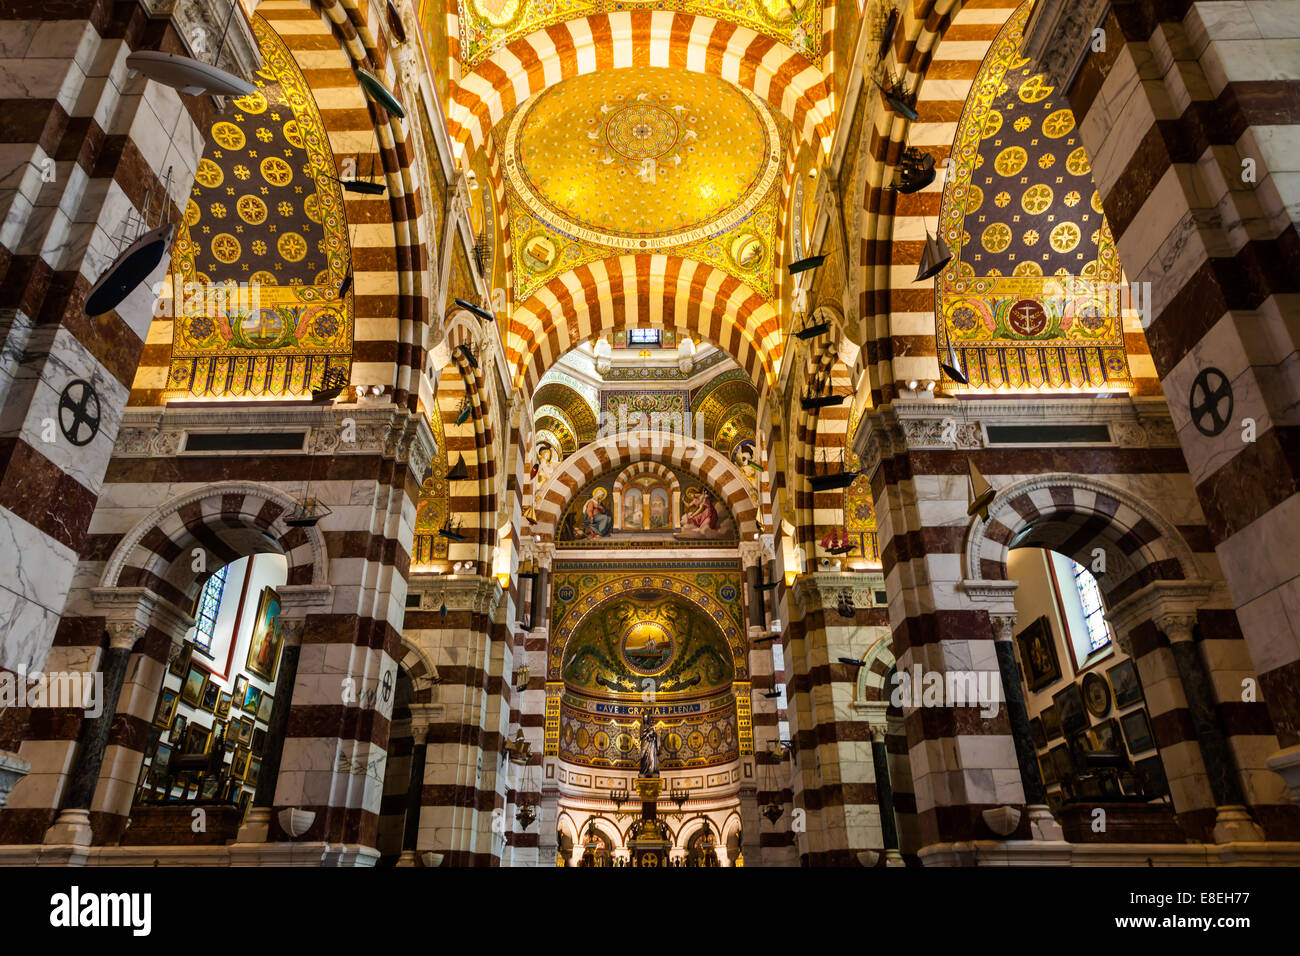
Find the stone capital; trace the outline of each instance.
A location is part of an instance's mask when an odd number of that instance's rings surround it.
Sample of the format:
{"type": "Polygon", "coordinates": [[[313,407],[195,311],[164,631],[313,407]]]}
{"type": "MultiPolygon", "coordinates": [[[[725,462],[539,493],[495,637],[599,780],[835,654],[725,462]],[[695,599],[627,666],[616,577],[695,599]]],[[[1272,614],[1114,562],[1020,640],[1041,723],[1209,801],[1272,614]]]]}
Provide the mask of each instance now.
{"type": "Polygon", "coordinates": [[[109,621],[107,627],[110,643],[110,647],[114,649],[130,651],[146,632],[146,626],[134,621],[109,621]]]}
{"type": "Polygon", "coordinates": [[[813,571],[802,574],[796,579],[793,589],[794,600],[805,613],[813,611],[834,611],[843,593],[847,592],[858,609],[876,607],[875,592],[884,589],[884,581],[882,572],[813,571]]]}
{"type": "Polygon", "coordinates": [[[1013,640],[1018,616],[1014,613],[996,612],[990,615],[990,622],[995,640],[1001,642],[1009,642],[1013,640]]]}
{"type": "Polygon", "coordinates": [[[1154,581],[1107,609],[1105,616],[1117,641],[1125,652],[1131,654],[1130,632],[1147,621],[1151,621],[1164,632],[1171,642],[1191,639],[1191,629],[1195,622],[1197,610],[1204,605],[1212,590],[1212,584],[1204,581],[1173,580],[1169,581],[1154,581]]]}
{"type": "Polygon", "coordinates": [[[739,543],[739,551],[743,567],[747,570],[758,566],[763,554],[763,546],[761,542],[757,541],[749,541],[739,543]]]}

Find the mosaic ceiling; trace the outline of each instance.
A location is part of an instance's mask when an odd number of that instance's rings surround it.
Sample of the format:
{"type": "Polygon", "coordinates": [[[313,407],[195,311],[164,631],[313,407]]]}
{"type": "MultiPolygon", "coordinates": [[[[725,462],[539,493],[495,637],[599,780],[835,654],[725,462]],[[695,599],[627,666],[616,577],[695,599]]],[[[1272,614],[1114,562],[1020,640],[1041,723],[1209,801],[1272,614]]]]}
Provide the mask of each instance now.
{"type": "Polygon", "coordinates": [[[342,192],[336,180],[333,154],[315,101],[289,50],[261,17],[254,16],[252,24],[264,59],[255,94],[230,101],[213,123],[173,251],[171,270],[177,300],[167,398],[198,396],[273,396],[300,394],[319,383],[327,368],[349,369],[352,349],[353,294],[337,295],[351,262],[342,192]]]}
{"type": "MultiPolygon", "coordinates": [[[[465,67],[472,68],[493,53],[516,39],[555,24],[595,14],[637,9],[678,11],[707,16],[746,27],[779,41],[805,57],[814,65],[820,65],[823,33],[821,3],[813,0],[460,0],[458,7],[460,34],[460,58],[465,67]]],[[[435,6],[434,0],[422,0],[421,19],[426,22],[425,8],[435,6]]]]}
{"type": "Polygon", "coordinates": [[[1130,382],[1119,307],[1122,276],[1117,251],[1092,179],[1090,164],[1064,96],[1049,85],[1042,74],[1033,74],[1018,50],[1030,5],[1024,3],[1003,27],[980,69],[958,127],[951,178],[944,192],[939,226],[955,257],[936,282],[941,350],[951,341],[973,388],[1114,388],[1130,382]]]}
{"type": "Polygon", "coordinates": [[[522,301],[547,279],[592,260],[633,252],[669,252],[711,263],[770,296],[788,124],[751,93],[712,76],[654,67],[634,67],[573,77],[544,91],[506,117],[494,132],[503,160],[516,281],[516,301],[522,301]]]}

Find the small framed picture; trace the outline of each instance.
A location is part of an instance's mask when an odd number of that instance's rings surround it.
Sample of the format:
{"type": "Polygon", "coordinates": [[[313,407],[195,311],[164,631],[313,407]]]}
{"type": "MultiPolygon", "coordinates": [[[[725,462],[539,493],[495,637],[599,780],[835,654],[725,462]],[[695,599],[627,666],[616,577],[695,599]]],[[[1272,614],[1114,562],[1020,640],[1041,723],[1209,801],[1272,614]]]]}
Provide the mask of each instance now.
{"type": "Polygon", "coordinates": [[[251,792],[246,790],[242,790],[239,795],[237,803],[240,811],[240,816],[241,822],[246,817],[251,801],[251,792]]]}
{"type": "Polygon", "coordinates": [[[1083,701],[1083,696],[1079,685],[1071,683],[1053,695],[1053,700],[1059,712],[1061,728],[1067,734],[1072,733],[1087,727],[1088,721],[1083,701]]]}
{"type": "Polygon", "coordinates": [[[211,746],[218,746],[218,740],[223,741],[228,735],[227,722],[218,718],[214,719],[211,731],[211,746]]]}
{"type": "Polygon", "coordinates": [[[1043,724],[1041,717],[1034,717],[1029,722],[1031,738],[1035,747],[1039,749],[1045,748],[1047,744],[1047,739],[1043,724]]]}
{"type": "Polygon", "coordinates": [[[1129,751],[1134,754],[1141,753],[1155,748],[1155,743],[1145,707],[1119,717],[1129,751]]]}
{"type": "Polygon", "coordinates": [[[246,664],[246,669],[270,683],[274,681],[283,638],[278,619],[280,611],[280,597],[272,587],[265,587],[262,592],[253,625],[246,664]]]}
{"type": "Polygon", "coordinates": [[[1093,670],[1083,676],[1082,689],[1085,705],[1089,713],[1098,718],[1103,718],[1109,713],[1111,706],[1111,693],[1106,681],[1102,676],[1093,670]]]}
{"type": "Polygon", "coordinates": [[[1143,693],[1133,660],[1126,660],[1112,667],[1106,672],[1114,692],[1116,708],[1123,709],[1142,700],[1143,693]]]}
{"type": "Polygon", "coordinates": [[[1055,774],[1058,780],[1063,779],[1073,773],[1073,763],[1067,744],[1059,744],[1050,751],[1049,755],[1054,767],[1055,774]]]}
{"type": "Polygon", "coordinates": [[[256,713],[257,719],[264,722],[269,723],[272,711],[274,700],[273,695],[263,692],[260,698],[256,713]]]}
{"type": "Polygon", "coordinates": [[[255,728],[253,735],[251,747],[254,754],[259,756],[263,755],[267,736],[267,730],[260,728],[255,728]]]}
{"type": "Polygon", "coordinates": [[[1044,786],[1051,786],[1059,782],[1054,761],[1048,755],[1038,760],[1041,775],[1044,786]]]}
{"type": "Polygon", "coordinates": [[[219,700],[221,694],[219,685],[210,679],[205,684],[203,690],[203,696],[201,704],[201,708],[211,713],[215,713],[219,700]]]}
{"type": "Polygon", "coordinates": [[[172,724],[170,739],[174,747],[183,747],[188,727],[188,717],[178,714],[172,724]]]}
{"type": "Polygon", "coordinates": [[[181,689],[181,699],[192,706],[201,707],[203,699],[204,689],[208,681],[209,672],[197,665],[191,663],[188,667],[181,689]]]}
{"type": "Polygon", "coordinates": [[[217,797],[219,790],[221,778],[219,774],[209,773],[202,776],[199,797],[202,800],[212,800],[217,797]]]}
{"type": "Polygon", "coordinates": [[[1047,804],[1050,811],[1054,814],[1059,813],[1063,806],[1064,800],[1063,793],[1059,789],[1051,791],[1047,794],[1047,804]]]}
{"type": "Polygon", "coordinates": [[[1037,692],[1062,677],[1053,635],[1046,616],[1041,616],[1015,637],[1025,672],[1025,680],[1030,690],[1037,692]]]}
{"type": "Polygon", "coordinates": [[[1045,707],[1040,715],[1046,739],[1050,741],[1062,736],[1062,731],[1059,712],[1055,704],[1045,707]]]}
{"type": "Polygon", "coordinates": [[[247,773],[244,778],[246,784],[253,787],[257,786],[262,762],[262,758],[258,756],[250,756],[247,773]]]}
{"type": "Polygon", "coordinates": [[[187,755],[206,753],[211,735],[210,729],[199,724],[190,724],[188,731],[183,752],[187,755]]]}
{"type": "Polygon", "coordinates": [[[227,718],[230,713],[232,701],[232,694],[225,692],[220,692],[215,713],[218,718],[227,718]]]}
{"type": "Polygon", "coordinates": [[[244,780],[247,773],[249,761],[251,757],[251,751],[242,747],[236,750],[231,766],[231,775],[237,779],[244,780]]]}
{"type": "Polygon", "coordinates": [[[178,645],[172,645],[174,652],[169,660],[168,672],[178,677],[184,677],[191,662],[193,650],[193,645],[187,642],[178,645]]]}
{"type": "Polygon", "coordinates": [[[260,699],[261,691],[256,687],[246,684],[244,696],[241,705],[242,709],[248,712],[255,714],[257,710],[260,699]]]}
{"type": "Polygon", "coordinates": [[[237,677],[233,687],[232,698],[232,703],[234,707],[242,709],[244,699],[248,686],[248,679],[246,675],[240,673],[237,677]]]}
{"type": "Polygon", "coordinates": [[[170,727],[176,715],[178,696],[178,692],[174,690],[163,688],[160,695],[153,720],[153,726],[163,730],[170,727]]]}
{"type": "Polygon", "coordinates": [[[238,743],[241,747],[246,748],[251,745],[255,724],[251,718],[245,716],[239,718],[235,736],[238,743]]]}
{"type": "Polygon", "coordinates": [[[1109,718],[1091,727],[1088,732],[1091,749],[1096,752],[1113,753],[1123,753],[1124,748],[1118,725],[1114,718],[1109,718]]]}
{"type": "Polygon", "coordinates": [[[1134,767],[1143,796],[1149,800],[1164,797],[1168,792],[1168,785],[1161,759],[1157,754],[1135,762],[1134,767]]]}

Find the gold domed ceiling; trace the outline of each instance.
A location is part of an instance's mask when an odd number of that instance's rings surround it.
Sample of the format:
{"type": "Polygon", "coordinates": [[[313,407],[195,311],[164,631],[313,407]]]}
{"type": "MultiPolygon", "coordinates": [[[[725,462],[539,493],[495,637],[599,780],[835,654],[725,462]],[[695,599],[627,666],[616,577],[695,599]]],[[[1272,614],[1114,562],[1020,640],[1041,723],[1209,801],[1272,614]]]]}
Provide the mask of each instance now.
{"type": "Polygon", "coordinates": [[[661,252],[697,259],[724,270],[769,296],[789,124],[750,92],[706,74],[656,67],[630,67],[579,76],[560,82],[522,105],[499,124],[494,135],[503,158],[514,264],[516,301],[522,301],[547,279],[593,260],[635,252],[661,252]]]}

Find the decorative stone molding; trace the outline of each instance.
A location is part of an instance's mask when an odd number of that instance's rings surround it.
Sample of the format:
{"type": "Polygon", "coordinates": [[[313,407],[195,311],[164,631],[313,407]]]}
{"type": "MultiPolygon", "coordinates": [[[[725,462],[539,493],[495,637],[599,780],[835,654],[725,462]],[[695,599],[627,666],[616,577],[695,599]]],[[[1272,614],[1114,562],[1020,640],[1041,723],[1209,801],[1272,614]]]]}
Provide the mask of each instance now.
{"type": "Polygon", "coordinates": [[[4,808],[9,794],[18,781],[30,771],[30,763],[20,757],[15,753],[5,750],[0,750],[0,809],[4,808]]]}
{"type": "Polygon", "coordinates": [[[419,610],[439,610],[444,606],[449,611],[469,611],[494,617],[504,592],[495,578],[475,575],[417,575],[409,583],[408,594],[419,594],[419,610]]]}
{"type": "Polygon", "coordinates": [[[195,623],[193,618],[147,588],[98,587],[92,589],[92,601],[96,609],[104,614],[108,621],[110,632],[113,626],[139,626],[143,630],[152,626],[169,635],[175,640],[179,640],[195,623]]]}
{"type": "Polygon", "coordinates": [[[410,712],[410,719],[413,736],[417,743],[422,742],[430,726],[435,723],[443,720],[445,713],[445,705],[441,703],[410,703],[408,707],[410,712]]]}
{"type": "Polygon", "coordinates": [[[1154,581],[1107,609],[1104,615],[1117,641],[1126,654],[1132,655],[1129,633],[1136,627],[1148,620],[1154,621],[1171,640],[1191,639],[1191,628],[1195,623],[1197,609],[1204,606],[1213,589],[1208,581],[1191,580],[1187,581],[1154,581]],[[1170,628],[1179,635],[1176,639],[1170,628]]]}
{"type": "Polygon", "coordinates": [[[332,586],[325,584],[312,584],[308,585],[283,585],[276,589],[280,599],[281,620],[300,621],[310,613],[329,613],[332,609],[332,586]]]}
{"type": "Polygon", "coordinates": [[[763,546],[761,542],[757,541],[739,542],[738,548],[743,567],[746,569],[757,567],[761,558],[763,551],[763,546]]]}
{"type": "Polygon", "coordinates": [[[1064,94],[1078,72],[1085,58],[1091,51],[1091,33],[1103,20],[1110,7],[1110,0],[1040,0],[1034,7],[1024,29],[1021,53],[1032,61],[1039,71],[1046,73],[1049,84],[1064,94]]]}
{"type": "Polygon", "coordinates": [[[995,640],[999,642],[1010,642],[1014,638],[1017,614],[1004,612],[990,614],[990,622],[995,640]]]}
{"type": "Polygon", "coordinates": [[[816,571],[802,574],[795,580],[793,591],[795,602],[804,613],[815,611],[835,611],[840,595],[848,591],[856,608],[867,608],[876,606],[875,591],[885,587],[883,573],[873,572],[816,571]]]}
{"type": "Polygon", "coordinates": [[[983,434],[978,421],[961,421],[951,418],[931,419],[906,419],[902,421],[903,435],[909,449],[934,448],[977,449],[983,446],[983,434]]]}
{"type": "Polygon", "coordinates": [[[146,626],[134,621],[110,621],[107,625],[110,641],[110,648],[130,651],[144,635],[146,630],[146,626]]]}
{"type": "Polygon", "coordinates": [[[1288,788],[1292,801],[1300,806],[1300,745],[1280,750],[1266,760],[1269,768],[1283,778],[1288,788]]]}
{"type": "Polygon", "coordinates": [[[966,593],[973,604],[988,608],[992,615],[1015,617],[1014,594],[1020,582],[1013,580],[977,580],[962,580],[960,588],[966,593]]]}
{"type": "Polygon", "coordinates": [[[262,56],[248,20],[226,0],[144,0],[143,5],[150,17],[170,18],[190,56],[206,64],[212,64],[220,48],[220,59],[215,65],[252,83],[254,74],[262,65],[262,56]]]}

